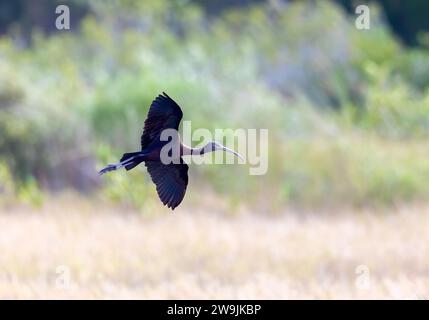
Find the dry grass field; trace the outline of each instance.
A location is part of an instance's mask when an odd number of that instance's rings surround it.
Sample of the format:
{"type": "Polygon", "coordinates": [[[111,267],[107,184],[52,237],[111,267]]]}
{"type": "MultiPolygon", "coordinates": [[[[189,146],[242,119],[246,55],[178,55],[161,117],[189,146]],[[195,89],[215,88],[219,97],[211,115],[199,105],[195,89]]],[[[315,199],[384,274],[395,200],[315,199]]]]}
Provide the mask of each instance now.
{"type": "Polygon", "coordinates": [[[401,298],[424,299],[429,297],[429,207],[421,206],[402,208],[388,212],[351,211],[315,213],[299,213],[286,210],[282,215],[266,216],[244,212],[231,217],[219,212],[202,212],[181,207],[173,214],[165,210],[153,217],[146,217],[131,211],[98,206],[76,199],[50,202],[38,210],[22,207],[2,208],[0,216],[0,298],[98,298],[151,298],[194,298],[292,299],[311,298],[322,299],[401,298]]]}

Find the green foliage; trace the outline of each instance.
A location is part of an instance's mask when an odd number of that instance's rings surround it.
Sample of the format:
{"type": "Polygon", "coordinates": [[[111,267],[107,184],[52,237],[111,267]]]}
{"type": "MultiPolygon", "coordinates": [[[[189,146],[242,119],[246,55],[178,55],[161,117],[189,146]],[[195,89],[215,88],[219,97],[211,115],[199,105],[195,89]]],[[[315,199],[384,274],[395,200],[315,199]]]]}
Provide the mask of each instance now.
{"type": "Polygon", "coordinates": [[[0,162],[0,193],[1,197],[8,197],[13,196],[14,190],[15,188],[13,179],[12,175],[11,175],[8,167],[4,162],[0,162]]]}
{"type": "Polygon", "coordinates": [[[391,142],[368,136],[365,141],[360,136],[344,138],[333,142],[322,141],[296,142],[287,146],[290,151],[284,169],[285,182],[284,189],[285,195],[290,201],[304,205],[313,204],[321,204],[332,205],[340,203],[347,204],[353,204],[361,206],[369,203],[382,205],[405,201],[422,199],[429,193],[429,188],[425,182],[429,177],[429,163],[423,159],[428,144],[391,142]]]}
{"type": "Polygon", "coordinates": [[[18,183],[15,182],[7,164],[3,162],[0,162],[0,205],[8,205],[18,202],[27,204],[35,206],[40,206],[43,202],[43,195],[38,186],[36,181],[30,177],[26,181],[22,181],[18,183]]]}
{"type": "Polygon", "coordinates": [[[150,211],[156,201],[155,190],[147,175],[137,170],[98,177],[96,169],[107,163],[116,162],[122,153],[138,150],[143,121],[153,97],[165,90],[183,106],[185,120],[192,119],[192,128],[269,128],[269,170],[266,176],[248,176],[248,166],[193,166],[190,185],[206,183],[236,206],[244,200],[252,205],[269,198],[274,208],[285,203],[314,206],[341,202],[358,205],[425,199],[429,192],[424,182],[429,176],[424,150],[429,133],[429,52],[426,48],[404,49],[379,19],[379,8],[372,7],[371,30],[357,31],[353,21],[331,2],[294,2],[283,8],[265,4],[226,12],[216,19],[207,19],[198,6],[179,1],[112,1],[105,3],[92,2],[94,15],[86,17],[76,32],[58,32],[48,37],[33,32],[32,46],[22,49],[9,37],[0,38],[0,161],[0,178],[26,186],[22,188],[10,187],[10,182],[2,182],[1,188],[27,199],[39,199],[38,188],[55,190],[71,187],[86,191],[98,188],[109,199],[150,211]]]}

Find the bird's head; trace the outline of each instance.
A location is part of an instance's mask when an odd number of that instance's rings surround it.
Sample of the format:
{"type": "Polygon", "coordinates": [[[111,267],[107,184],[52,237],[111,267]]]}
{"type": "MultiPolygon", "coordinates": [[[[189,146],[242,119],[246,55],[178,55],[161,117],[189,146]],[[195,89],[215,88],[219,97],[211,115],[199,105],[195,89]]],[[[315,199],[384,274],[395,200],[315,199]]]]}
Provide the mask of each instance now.
{"type": "Polygon", "coordinates": [[[226,147],[215,141],[211,141],[205,145],[203,149],[204,151],[204,153],[210,152],[221,151],[228,152],[233,154],[239,158],[244,161],[244,158],[238,153],[226,147]]]}

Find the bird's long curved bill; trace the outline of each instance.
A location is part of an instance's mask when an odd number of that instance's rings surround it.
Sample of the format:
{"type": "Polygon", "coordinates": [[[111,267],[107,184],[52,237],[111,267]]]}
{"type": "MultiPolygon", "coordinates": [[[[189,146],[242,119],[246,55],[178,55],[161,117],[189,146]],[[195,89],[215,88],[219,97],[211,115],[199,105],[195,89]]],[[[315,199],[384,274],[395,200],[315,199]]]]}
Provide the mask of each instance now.
{"type": "Polygon", "coordinates": [[[229,152],[233,154],[243,161],[243,162],[245,161],[243,157],[238,153],[226,147],[223,147],[223,151],[229,152]]]}

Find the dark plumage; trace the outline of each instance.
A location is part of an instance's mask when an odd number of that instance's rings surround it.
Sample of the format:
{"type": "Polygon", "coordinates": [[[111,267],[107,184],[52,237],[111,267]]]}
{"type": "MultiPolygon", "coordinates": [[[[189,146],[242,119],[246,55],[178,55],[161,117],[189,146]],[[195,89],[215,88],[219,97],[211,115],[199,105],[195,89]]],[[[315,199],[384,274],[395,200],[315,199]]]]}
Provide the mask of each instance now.
{"type": "Polygon", "coordinates": [[[242,158],[237,153],[215,142],[211,142],[202,148],[191,148],[184,145],[177,139],[179,154],[173,163],[166,164],[162,163],[160,158],[161,150],[168,142],[160,140],[163,130],[170,129],[174,129],[177,133],[183,115],[182,111],[178,104],[165,93],[161,94],[152,103],[149,109],[144,125],[143,133],[141,137],[141,151],[129,153],[125,153],[117,164],[108,165],[99,172],[100,175],[123,167],[127,170],[131,170],[143,161],[154,183],[159,197],[163,204],[174,210],[182,201],[186,192],[188,181],[188,166],[183,160],[182,156],[191,155],[201,155],[205,153],[220,150],[231,152],[242,158]]]}
{"type": "Polygon", "coordinates": [[[143,133],[141,137],[141,143],[142,151],[153,143],[158,143],[161,132],[165,129],[173,129],[178,130],[180,122],[183,116],[183,112],[175,101],[170,98],[167,94],[163,92],[163,95],[159,95],[152,103],[149,110],[147,118],[145,121],[143,133]]]}
{"type": "Polygon", "coordinates": [[[146,161],[145,164],[153,182],[155,183],[158,195],[163,204],[173,209],[180,204],[185,195],[188,182],[188,165],[181,160],[181,164],[171,164],[165,165],[159,161],[146,161]]]}

